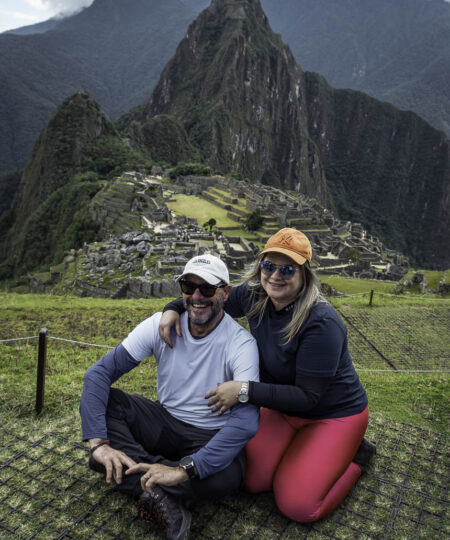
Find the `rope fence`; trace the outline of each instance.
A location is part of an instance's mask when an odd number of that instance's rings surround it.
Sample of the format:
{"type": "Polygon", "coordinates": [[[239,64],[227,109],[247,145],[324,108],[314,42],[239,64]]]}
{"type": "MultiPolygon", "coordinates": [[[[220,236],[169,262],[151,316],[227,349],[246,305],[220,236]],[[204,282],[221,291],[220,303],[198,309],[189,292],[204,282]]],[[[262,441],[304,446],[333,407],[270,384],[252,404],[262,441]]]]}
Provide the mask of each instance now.
{"type": "Polygon", "coordinates": [[[52,336],[48,336],[48,339],[51,339],[64,342],[94,347],[101,348],[113,349],[114,347],[106,345],[95,344],[81,341],[73,340],[69,340],[69,339],[52,336]]]}
{"type": "Polygon", "coordinates": [[[450,370],[416,370],[382,369],[369,369],[359,368],[355,367],[356,371],[361,372],[375,372],[404,373],[450,373],[450,370]]]}
{"type": "MultiPolygon", "coordinates": [[[[47,339],[51,339],[64,342],[76,344],[101,348],[113,349],[114,347],[106,345],[95,344],[76,340],[72,340],[64,338],[53,336],[47,336],[47,339]]],[[[4,340],[0,340],[0,343],[12,342],[22,340],[38,339],[40,336],[32,336],[28,337],[18,338],[13,338],[4,340]]]]}
{"type": "Polygon", "coordinates": [[[39,336],[31,336],[27,337],[15,338],[8,339],[4,339],[0,340],[0,343],[5,343],[10,342],[21,341],[25,340],[38,339],[39,336]]]}
{"type": "MultiPolygon", "coordinates": [[[[33,336],[5,339],[0,340],[0,343],[11,343],[39,339],[37,370],[36,391],[36,403],[35,408],[37,415],[41,412],[44,404],[45,382],[45,376],[47,369],[47,343],[49,339],[65,343],[87,347],[101,348],[110,350],[115,347],[60,337],[47,335],[47,328],[40,329],[39,336],[33,336]]],[[[364,333],[356,326],[354,321],[351,320],[341,312],[341,314],[353,332],[353,336],[357,336],[369,346],[372,354],[382,359],[384,363],[389,365],[389,369],[383,368],[363,368],[355,365],[356,372],[381,373],[400,373],[404,374],[439,373],[441,374],[450,373],[450,369],[400,369],[384,355],[382,351],[372,343],[364,333]]]]}
{"type": "MultiPolygon", "coordinates": [[[[382,373],[386,372],[393,373],[450,373],[450,369],[439,370],[423,369],[399,369],[395,368],[389,369],[368,369],[355,366],[356,371],[361,372],[377,372],[382,373]]],[[[86,342],[78,340],[74,340],[53,336],[47,336],[47,339],[52,339],[58,341],[80,345],[112,350],[114,347],[110,346],[86,342]]],[[[0,340],[0,343],[15,342],[15,341],[36,339],[40,336],[30,336],[28,337],[5,339],[0,340]]]]}

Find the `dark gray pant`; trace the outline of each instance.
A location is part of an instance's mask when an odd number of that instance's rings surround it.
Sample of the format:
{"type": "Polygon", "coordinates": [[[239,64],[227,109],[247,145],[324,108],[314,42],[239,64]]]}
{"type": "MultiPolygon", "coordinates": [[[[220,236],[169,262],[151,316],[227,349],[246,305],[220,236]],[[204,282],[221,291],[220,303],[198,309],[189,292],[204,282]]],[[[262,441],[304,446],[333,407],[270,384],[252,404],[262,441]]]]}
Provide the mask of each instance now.
{"type": "MultiPolygon", "coordinates": [[[[111,388],[106,414],[107,432],[111,447],[124,452],[137,463],[160,463],[176,467],[178,460],[199,450],[214,436],[217,431],[202,429],[176,419],[165,410],[159,402],[154,402],[138,395],[130,395],[118,389],[111,388]]],[[[204,479],[193,479],[172,487],[160,486],[167,492],[188,502],[197,499],[208,499],[222,497],[238,491],[243,478],[245,459],[242,451],[227,468],[204,479]]],[[[139,496],[142,492],[140,480],[144,472],[129,476],[123,475],[122,482],[116,487],[120,492],[139,496]]],[[[105,473],[104,467],[91,456],[89,462],[90,469],[105,473]]]]}

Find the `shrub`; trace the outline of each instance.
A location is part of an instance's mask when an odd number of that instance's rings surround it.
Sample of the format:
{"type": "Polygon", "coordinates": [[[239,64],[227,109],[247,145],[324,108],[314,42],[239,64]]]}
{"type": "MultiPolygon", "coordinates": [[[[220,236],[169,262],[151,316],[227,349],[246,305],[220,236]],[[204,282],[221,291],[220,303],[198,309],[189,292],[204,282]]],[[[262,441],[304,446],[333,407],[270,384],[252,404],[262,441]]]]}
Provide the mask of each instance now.
{"type": "Polygon", "coordinates": [[[197,163],[181,163],[171,170],[169,174],[171,179],[175,179],[179,176],[196,175],[203,176],[207,176],[211,175],[211,167],[203,164],[197,163]]]}
{"type": "Polygon", "coordinates": [[[246,226],[249,231],[255,231],[260,228],[263,223],[264,219],[261,214],[259,208],[258,208],[252,212],[248,217],[246,221],[246,226]]]}

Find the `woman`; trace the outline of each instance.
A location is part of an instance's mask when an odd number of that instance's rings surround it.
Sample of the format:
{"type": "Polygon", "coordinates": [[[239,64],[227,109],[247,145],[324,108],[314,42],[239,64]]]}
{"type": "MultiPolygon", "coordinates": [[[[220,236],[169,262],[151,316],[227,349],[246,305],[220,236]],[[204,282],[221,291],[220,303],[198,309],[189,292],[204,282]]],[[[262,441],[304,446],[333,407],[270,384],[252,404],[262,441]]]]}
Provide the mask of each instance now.
{"type": "MultiPolygon", "coordinates": [[[[306,236],[295,228],[284,228],[270,238],[242,285],[233,288],[224,309],[233,317],[247,316],[251,332],[257,341],[260,355],[260,382],[230,381],[220,384],[206,395],[212,410],[221,414],[239,401],[261,406],[261,421],[257,434],[246,446],[247,467],[245,485],[249,492],[273,491],[278,507],[283,514],[296,521],[311,522],[322,518],[338,507],[355,484],[368,460],[375,452],[375,445],[363,439],[368,423],[367,397],[353,366],[348,350],[346,327],[330,304],[321,297],[317,279],[310,268],[311,246],[306,236]]],[[[174,321],[178,315],[166,309],[179,309],[179,300],[167,305],[160,330],[166,342],[170,344],[170,327],[175,324],[179,337],[182,333],[174,321]]]]}

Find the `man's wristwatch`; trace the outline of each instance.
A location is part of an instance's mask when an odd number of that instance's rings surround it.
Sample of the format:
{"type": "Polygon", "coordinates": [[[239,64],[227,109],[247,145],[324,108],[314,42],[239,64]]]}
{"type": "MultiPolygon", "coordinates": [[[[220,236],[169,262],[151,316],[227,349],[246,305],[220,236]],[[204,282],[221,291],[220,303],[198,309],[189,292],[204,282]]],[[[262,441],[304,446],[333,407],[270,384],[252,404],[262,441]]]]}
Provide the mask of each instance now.
{"type": "Polygon", "coordinates": [[[179,462],[179,466],[185,470],[190,480],[197,478],[197,471],[195,467],[195,464],[193,460],[190,456],[184,456],[179,462]]]}
{"type": "Polygon", "coordinates": [[[240,390],[237,397],[239,402],[242,403],[247,403],[249,400],[249,383],[247,382],[242,382],[240,390]]]}

